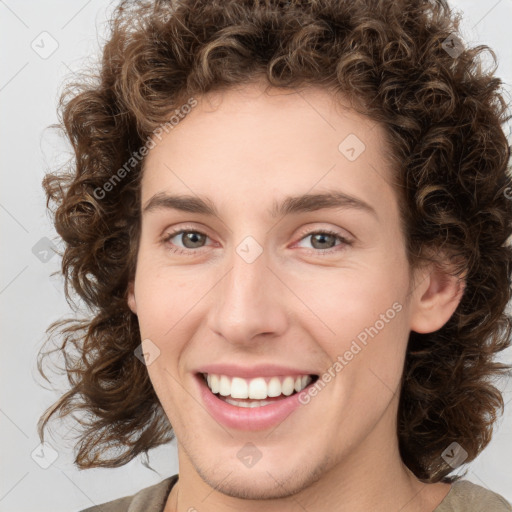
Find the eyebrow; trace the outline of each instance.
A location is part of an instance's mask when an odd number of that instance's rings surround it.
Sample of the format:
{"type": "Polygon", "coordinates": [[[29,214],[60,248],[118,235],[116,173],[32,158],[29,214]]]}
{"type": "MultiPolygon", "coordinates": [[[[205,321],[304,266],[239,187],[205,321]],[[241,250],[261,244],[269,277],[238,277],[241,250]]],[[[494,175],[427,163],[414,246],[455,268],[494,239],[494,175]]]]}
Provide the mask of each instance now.
{"type": "MultiPolygon", "coordinates": [[[[273,205],[268,214],[273,218],[295,214],[317,211],[323,209],[354,209],[366,212],[378,218],[375,209],[363,200],[339,191],[333,190],[327,192],[314,194],[307,194],[296,196],[289,196],[280,202],[274,201],[273,205]]],[[[217,209],[211,199],[189,195],[170,195],[161,191],[150,198],[142,209],[143,213],[161,209],[173,209],[185,212],[220,217],[217,209]]]]}

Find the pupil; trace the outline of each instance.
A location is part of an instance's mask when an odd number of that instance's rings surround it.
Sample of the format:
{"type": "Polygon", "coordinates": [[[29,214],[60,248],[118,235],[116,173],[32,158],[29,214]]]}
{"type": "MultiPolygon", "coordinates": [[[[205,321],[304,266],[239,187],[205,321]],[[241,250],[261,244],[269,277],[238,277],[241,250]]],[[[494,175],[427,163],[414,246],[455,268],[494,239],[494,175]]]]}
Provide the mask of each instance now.
{"type": "MultiPolygon", "coordinates": [[[[316,248],[324,249],[326,247],[322,247],[320,244],[320,247],[316,247],[317,237],[321,239],[320,243],[325,243],[325,239],[328,238],[334,239],[333,238],[335,237],[333,235],[325,234],[315,234],[317,235],[313,235],[313,241],[312,245],[316,248]]],[[[332,245],[329,245],[329,247],[332,247],[332,245]]]]}
{"type": "Polygon", "coordinates": [[[201,245],[202,239],[205,236],[194,232],[186,232],[188,233],[183,233],[183,237],[184,237],[182,240],[186,248],[194,248],[202,246],[201,245]],[[193,244],[189,246],[189,242],[193,244]]]}

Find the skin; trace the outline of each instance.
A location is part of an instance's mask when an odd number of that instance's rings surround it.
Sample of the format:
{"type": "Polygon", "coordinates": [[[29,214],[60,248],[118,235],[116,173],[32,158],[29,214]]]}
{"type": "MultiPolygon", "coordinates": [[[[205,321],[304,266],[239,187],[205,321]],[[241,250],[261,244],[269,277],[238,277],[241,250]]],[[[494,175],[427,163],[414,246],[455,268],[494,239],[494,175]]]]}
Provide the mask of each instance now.
{"type": "Polygon", "coordinates": [[[390,185],[392,170],[387,162],[383,128],[348,108],[323,89],[275,90],[257,82],[196,98],[199,104],[171,131],[160,139],[146,158],[141,185],[142,209],[154,195],[163,192],[207,197],[218,207],[218,217],[160,207],[144,212],[135,279],[129,290],[129,306],[138,317],[142,339],[150,339],[161,352],[147,368],[152,383],[177,436],[180,478],[168,498],[164,512],[197,510],[222,511],[433,511],[451,489],[447,483],[425,484],[417,480],[399,458],[396,424],[400,381],[409,331],[432,332],[448,322],[463,293],[456,281],[430,266],[409,273],[395,190],[390,185]],[[248,432],[225,428],[214,420],[202,404],[192,373],[198,366],[214,362],[248,365],[274,363],[324,373],[360,333],[375,322],[396,302],[403,307],[311,402],[295,411],[274,429],[248,432]],[[376,214],[353,208],[326,209],[274,218],[267,211],[287,195],[324,192],[335,188],[368,203],[376,214]],[[252,236],[264,250],[254,262],[248,264],[235,250],[246,236],[252,236]],[[337,147],[350,134],[354,134],[367,146],[357,159],[350,161],[337,147]],[[253,467],[245,467],[236,454],[249,441],[261,451],[261,458],[253,467]],[[192,243],[180,235],[163,242],[165,235],[182,228],[206,234],[202,243],[192,243]],[[333,229],[352,244],[329,237],[319,246],[317,232],[333,229]],[[184,255],[172,251],[172,247],[189,249],[184,255]]]}

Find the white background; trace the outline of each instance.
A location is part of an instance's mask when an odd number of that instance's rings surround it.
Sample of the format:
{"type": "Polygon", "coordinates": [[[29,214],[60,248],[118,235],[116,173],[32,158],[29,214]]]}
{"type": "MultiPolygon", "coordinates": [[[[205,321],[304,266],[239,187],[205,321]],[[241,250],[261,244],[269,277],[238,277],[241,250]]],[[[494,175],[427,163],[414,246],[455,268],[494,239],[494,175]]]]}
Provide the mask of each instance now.
{"type": "MultiPolygon", "coordinates": [[[[79,1],[43,1],[0,0],[0,47],[2,51],[0,82],[0,133],[2,181],[0,192],[1,253],[0,298],[2,317],[2,336],[0,366],[0,413],[1,437],[0,512],[71,512],[135,492],[177,472],[175,443],[152,451],[150,463],[156,472],[145,469],[138,458],[122,468],[79,471],[72,465],[72,443],[56,439],[47,439],[59,455],[50,467],[43,469],[30,456],[40,443],[36,433],[36,422],[43,410],[57,399],[57,393],[44,388],[36,369],[36,354],[44,338],[44,331],[51,322],[66,315],[69,311],[64,299],[60,280],[49,275],[60,267],[57,255],[43,263],[33,252],[44,237],[52,239],[54,234],[45,209],[41,180],[46,170],[53,168],[66,157],[67,147],[47,127],[56,121],[56,103],[63,81],[96,57],[106,31],[106,19],[112,7],[99,0],[79,1]],[[42,58],[30,45],[39,45],[39,52],[50,51],[52,43],[59,45],[49,58],[42,58]],[[51,36],[39,35],[46,30],[51,36]]],[[[512,77],[512,54],[510,40],[510,22],[512,18],[512,0],[485,2],[478,0],[457,0],[451,4],[464,12],[464,36],[467,44],[486,43],[496,50],[499,61],[498,73],[511,91],[512,77]]],[[[512,384],[503,383],[507,407],[490,445],[471,466],[467,478],[500,493],[512,502],[512,384]]],[[[510,351],[502,359],[512,362],[510,351]]],[[[65,385],[61,379],[55,385],[65,385]]]]}

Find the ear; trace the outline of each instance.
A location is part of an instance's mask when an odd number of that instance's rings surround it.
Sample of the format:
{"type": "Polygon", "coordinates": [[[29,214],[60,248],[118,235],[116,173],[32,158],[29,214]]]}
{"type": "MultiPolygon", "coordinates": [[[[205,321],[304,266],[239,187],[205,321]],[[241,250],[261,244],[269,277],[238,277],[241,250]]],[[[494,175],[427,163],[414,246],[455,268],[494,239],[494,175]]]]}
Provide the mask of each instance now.
{"type": "Polygon", "coordinates": [[[418,333],[428,333],[436,331],[445,325],[454,313],[462,298],[465,287],[465,279],[451,275],[437,265],[431,264],[422,273],[417,282],[419,282],[413,292],[411,303],[411,322],[410,329],[418,333]]]}
{"type": "Polygon", "coordinates": [[[127,302],[130,309],[134,314],[137,314],[137,310],[135,298],[134,287],[134,280],[130,281],[128,285],[127,302]]]}

